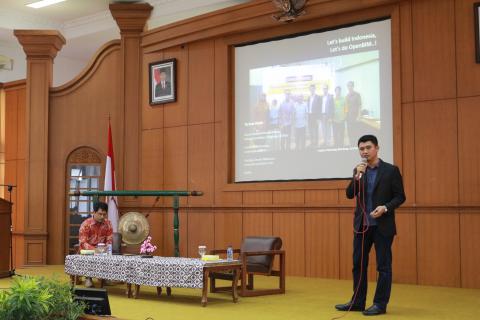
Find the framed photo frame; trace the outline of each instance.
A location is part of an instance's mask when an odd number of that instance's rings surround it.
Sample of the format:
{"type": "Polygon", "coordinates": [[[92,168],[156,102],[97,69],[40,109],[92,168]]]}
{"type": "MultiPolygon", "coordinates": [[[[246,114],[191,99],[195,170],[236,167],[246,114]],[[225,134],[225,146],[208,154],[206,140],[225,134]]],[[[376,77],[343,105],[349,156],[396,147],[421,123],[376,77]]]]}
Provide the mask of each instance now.
{"type": "Polygon", "coordinates": [[[474,27],[475,43],[476,59],[476,63],[480,63],[480,24],[479,20],[480,12],[480,2],[477,2],[473,4],[474,14],[474,27]]]}
{"type": "Polygon", "coordinates": [[[149,99],[150,105],[154,105],[167,103],[176,101],[176,59],[170,59],[149,63],[149,99]]]}

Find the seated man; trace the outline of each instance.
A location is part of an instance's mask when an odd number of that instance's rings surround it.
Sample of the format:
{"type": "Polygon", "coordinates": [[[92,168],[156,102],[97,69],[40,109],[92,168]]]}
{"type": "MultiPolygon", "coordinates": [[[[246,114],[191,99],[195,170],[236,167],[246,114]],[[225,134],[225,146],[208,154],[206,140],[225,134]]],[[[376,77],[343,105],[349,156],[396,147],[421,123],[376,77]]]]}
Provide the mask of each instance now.
{"type": "MultiPolygon", "coordinates": [[[[112,244],[112,234],[113,232],[111,222],[107,219],[108,211],[108,205],[103,202],[94,203],[94,212],[93,217],[86,219],[81,225],[79,231],[79,241],[80,249],[94,250],[98,243],[104,243],[105,245],[112,244]]],[[[85,287],[93,287],[92,279],[88,276],[85,281],[85,287]]]]}

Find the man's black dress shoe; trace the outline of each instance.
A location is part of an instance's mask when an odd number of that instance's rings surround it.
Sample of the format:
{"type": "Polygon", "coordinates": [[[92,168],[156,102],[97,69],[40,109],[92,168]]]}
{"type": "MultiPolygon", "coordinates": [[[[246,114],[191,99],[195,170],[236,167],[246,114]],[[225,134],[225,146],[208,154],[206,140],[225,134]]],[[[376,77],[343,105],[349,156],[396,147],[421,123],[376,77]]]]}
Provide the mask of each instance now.
{"type": "Polygon", "coordinates": [[[350,302],[343,304],[339,304],[335,305],[335,308],[340,311],[364,311],[365,309],[365,307],[364,306],[352,305],[351,307],[351,302],[350,302]]]}
{"type": "Polygon", "coordinates": [[[385,311],[387,310],[383,309],[377,305],[373,304],[375,305],[373,305],[367,309],[363,311],[363,315],[370,316],[384,314],[387,312],[385,311]]]}

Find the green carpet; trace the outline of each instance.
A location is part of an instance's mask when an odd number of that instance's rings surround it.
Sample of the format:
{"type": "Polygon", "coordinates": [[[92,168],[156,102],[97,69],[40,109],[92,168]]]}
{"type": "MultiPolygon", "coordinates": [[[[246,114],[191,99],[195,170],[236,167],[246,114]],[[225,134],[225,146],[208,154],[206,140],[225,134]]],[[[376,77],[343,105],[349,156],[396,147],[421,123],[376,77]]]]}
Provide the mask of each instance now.
{"type": "MultiPolygon", "coordinates": [[[[333,309],[334,304],[347,302],[351,294],[352,281],[293,277],[287,277],[286,286],[288,292],[284,295],[275,295],[245,298],[240,297],[237,304],[232,303],[231,296],[227,293],[208,294],[208,307],[202,308],[200,303],[201,289],[182,289],[172,288],[172,296],[168,297],[163,292],[161,297],[157,297],[155,287],[141,287],[139,299],[128,299],[125,295],[125,285],[107,286],[112,314],[120,319],[139,320],[149,319],[154,320],[166,319],[170,320],[185,319],[206,320],[285,319],[328,319],[344,314],[333,309]]],[[[466,289],[394,284],[391,299],[386,315],[379,316],[383,319],[423,319],[427,320],[452,319],[480,319],[480,289],[466,289]]],[[[47,276],[55,274],[64,275],[62,266],[50,266],[38,268],[17,269],[17,273],[23,275],[40,275],[47,276]]],[[[255,280],[259,287],[273,286],[276,282],[269,278],[258,276],[255,280]]],[[[341,319],[366,319],[361,313],[351,312],[341,319]]],[[[9,287],[10,279],[0,279],[0,288],[9,287]]],[[[370,283],[370,293],[367,305],[371,304],[375,283],[370,283]]]]}

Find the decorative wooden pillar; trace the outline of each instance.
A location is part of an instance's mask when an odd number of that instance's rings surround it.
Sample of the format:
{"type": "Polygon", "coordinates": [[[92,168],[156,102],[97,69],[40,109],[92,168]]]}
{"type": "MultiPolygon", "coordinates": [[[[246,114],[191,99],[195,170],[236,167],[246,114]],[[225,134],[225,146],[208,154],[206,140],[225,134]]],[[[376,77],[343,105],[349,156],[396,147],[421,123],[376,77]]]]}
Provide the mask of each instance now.
{"type": "Polygon", "coordinates": [[[26,126],[25,139],[25,150],[24,227],[24,265],[47,265],[46,257],[47,239],[48,232],[47,227],[47,194],[48,160],[48,138],[49,90],[52,84],[53,66],[53,61],[57,53],[65,43],[65,39],[58,31],[48,30],[15,30],[14,33],[26,53],[27,59],[26,103],[25,120],[26,126]]]}
{"type": "MultiPolygon", "coordinates": [[[[123,185],[117,186],[118,189],[135,190],[139,189],[139,159],[141,138],[140,134],[141,130],[141,87],[142,83],[141,76],[142,57],[141,53],[141,34],[144,30],[147,19],[149,18],[153,7],[147,3],[114,3],[109,6],[112,15],[120,29],[121,39],[121,60],[123,71],[120,92],[124,94],[121,98],[121,105],[124,109],[123,160],[122,174],[123,178],[123,185]]],[[[137,206],[137,201],[135,198],[127,197],[122,198],[123,205],[132,206],[137,206]]]]}

